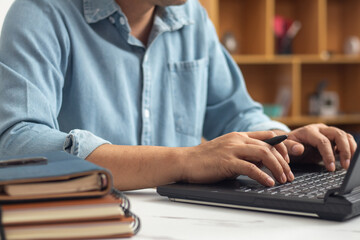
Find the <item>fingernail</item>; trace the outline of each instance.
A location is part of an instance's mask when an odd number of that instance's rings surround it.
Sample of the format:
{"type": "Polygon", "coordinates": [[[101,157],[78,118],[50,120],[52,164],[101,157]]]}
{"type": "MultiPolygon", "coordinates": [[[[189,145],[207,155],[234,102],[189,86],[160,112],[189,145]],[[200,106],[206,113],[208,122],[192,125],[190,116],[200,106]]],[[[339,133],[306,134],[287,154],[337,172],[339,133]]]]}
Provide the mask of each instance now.
{"type": "Polygon", "coordinates": [[[267,185],[271,187],[272,185],[273,187],[275,183],[273,179],[269,177],[268,177],[266,181],[267,185]]]}
{"type": "Polygon", "coordinates": [[[288,155],[286,155],[285,159],[287,163],[290,163],[290,159],[288,155]]]}
{"type": "Polygon", "coordinates": [[[298,144],[294,145],[291,149],[292,153],[296,154],[300,154],[301,152],[301,146],[298,144]]]}
{"type": "Polygon", "coordinates": [[[335,165],[332,161],[328,166],[329,170],[331,171],[335,171],[335,165]]]}
{"type": "Polygon", "coordinates": [[[291,170],[287,175],[288,175],[288,179],[289,181],[293,181],[295,177],[294,176],[291,170]]]}
{"type": "Polygon", "coordinates": [[[346,159],[348,160],[345,160],[345,168],[348,169],[350,164],[350,159],[346,159]]]}
{"type": "Polygon", "coordinates": [[[287,180],[287,178],[285,174],[283,173],[281,177],[282,184],[283,182],[284,184],[287,180]]]}

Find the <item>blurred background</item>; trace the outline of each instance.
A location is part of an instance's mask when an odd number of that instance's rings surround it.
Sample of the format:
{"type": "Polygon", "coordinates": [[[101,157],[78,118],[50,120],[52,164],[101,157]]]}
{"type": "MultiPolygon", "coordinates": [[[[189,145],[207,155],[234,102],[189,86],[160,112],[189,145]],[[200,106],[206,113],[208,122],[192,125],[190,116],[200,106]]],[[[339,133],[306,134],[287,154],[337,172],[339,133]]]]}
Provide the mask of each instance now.
{"type": "Polygon", "coordinates": [[[224,45],[230,52],[242,71],[249,91],[252,97],[263,104],[265,113],[293,128],[307,124],[320,122],[339,127],[352,133],[357,139],[360,131],[360,7],[360,0],[200,0],[213,21],[220,39],[224,45]]]}
{"type": "MultiPolygon", "coordinates": [[[[336,126],[350,132],[358,139],[360,129],[360,0],[200,0],[213,22],[220,40],[232,55],[242,71],[249,91],[252,97],[263,104],[265,113],[271,117],[284,123],[293,128],[312,123],[320,122],[336,126]]],[[[0,29],[7,11],[14,0],[0,0],[0,29]]]]}
{"type": "Polygon", "coordinates": [[[0,3],[0,31],[2,26],[2,25],[7,12],[9,8],[14,0],[1,0],[0,3]]]}

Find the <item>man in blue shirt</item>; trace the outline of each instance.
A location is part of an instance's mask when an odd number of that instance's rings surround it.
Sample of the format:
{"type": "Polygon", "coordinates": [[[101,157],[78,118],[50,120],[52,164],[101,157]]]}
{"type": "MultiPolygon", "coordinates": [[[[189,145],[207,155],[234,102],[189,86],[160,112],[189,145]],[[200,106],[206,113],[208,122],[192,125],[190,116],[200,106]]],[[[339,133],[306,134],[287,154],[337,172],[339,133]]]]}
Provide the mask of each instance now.
{"type": "Polygon", "coordinates": [[[278,182],[283,183],[295,179],[289,166],[289,155],[302,155],[305,143],[317,147],[329,171],[335,171],[333,149],[331,143],[335,143],[340,155],[342,166],[346,169],[357,145],[352,137],[339,129],[320,124],[306,126],[290,132],[285,125],[271,120],[263,114],[261,106],[252,100],[248,94],[241,73],[229,54],[225,51],[219,42],[214,28],[200,4],[194,0],[74,0],[70,1],[30,0],[17,0],[10,9],[3,26],[0,42],[0,155],[9,155],[57,150],[64,150],[112,170],[116,186],[122,190],[155,186],[176,181],[201,182],[212,182],[244,174],[268,186],[273,186],[275,181],[257,167],[263,165],[270,169],[278,182]],[[289,139],[274,147],[260,141],[288,131],[289,139]],[[211,141],[201,144],[201,136],[211,141]]]}

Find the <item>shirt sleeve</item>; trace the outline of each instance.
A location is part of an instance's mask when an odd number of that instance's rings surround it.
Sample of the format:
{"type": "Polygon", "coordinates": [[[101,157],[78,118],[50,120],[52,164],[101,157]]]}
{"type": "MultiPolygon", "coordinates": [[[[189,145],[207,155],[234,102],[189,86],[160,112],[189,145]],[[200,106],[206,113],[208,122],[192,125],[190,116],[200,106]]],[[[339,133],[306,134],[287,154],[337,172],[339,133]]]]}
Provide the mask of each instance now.
{"type": "Polygon", "coordinates": [[[70,60],[70,41],[63,20],[64,16],[52,6],[44,1],[15,1],[8,13],[4,23],[0,39],[0,156],[30,153],[37,153],[58,150],[65,150],[80,157],[85,158],[96,148],[101,145],[109,142],[83,130],[74,130],[69,133],[60,132],[57,118],[62,105],[62,90],[66,73],[70,60]]]}
{"type": "Polygon", "coordinates": [[[243,76],[238,66],[234,61],[231,56],[221,44],[218,39],[216,32],[211,22],[204,12],[204,19],[208,42],[209,62],[208,96],[206,110],[203,135],[207,139],[211,139],[224,134],[235,131],[245,132],[250,131],[261,131],[275,129],[283,130],[287,132],[291,130],[287,126],[279,122],[272,120],[263,113],[262,105],[252,99],[247,90],[243,76]]]}

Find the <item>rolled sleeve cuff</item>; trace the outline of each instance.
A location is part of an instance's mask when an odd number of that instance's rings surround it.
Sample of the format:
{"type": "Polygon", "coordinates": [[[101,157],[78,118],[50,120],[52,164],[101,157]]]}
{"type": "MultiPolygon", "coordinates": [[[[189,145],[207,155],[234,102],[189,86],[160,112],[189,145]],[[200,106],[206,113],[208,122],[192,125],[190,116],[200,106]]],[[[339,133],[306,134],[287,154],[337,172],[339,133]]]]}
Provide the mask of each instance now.
{"type": "Polygon", "coordinates": [[[70,131],[66,138],[63,148],[63,150],[69,153],[84,159],[92,152],[98,147],[104,144],[111,144],[110,142],[103,139],[94,135],[94,134],[88,131],[84,130],[75,129],[75,130],[70,131]]]}
{"type": "Polygon", "coordinates": [[[250,131],[257,131],[274,130],[282,130],[286,132],[290,132],[291,131],[287,126],[282,123],[275,121],[267,121],[269,122],[265,122],[252,126],[250,129],[250,131]]]}

